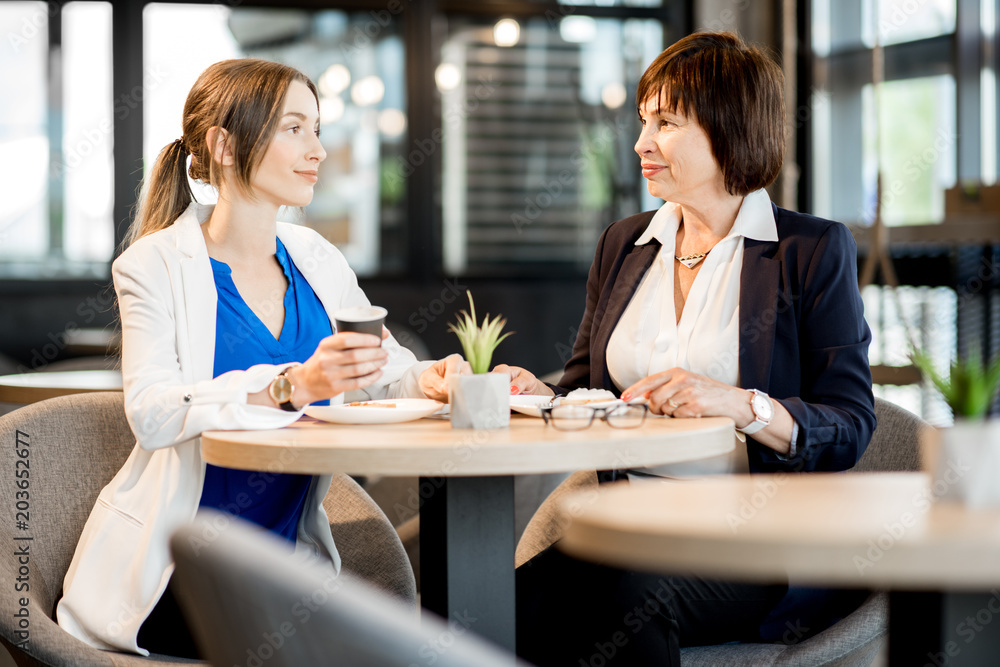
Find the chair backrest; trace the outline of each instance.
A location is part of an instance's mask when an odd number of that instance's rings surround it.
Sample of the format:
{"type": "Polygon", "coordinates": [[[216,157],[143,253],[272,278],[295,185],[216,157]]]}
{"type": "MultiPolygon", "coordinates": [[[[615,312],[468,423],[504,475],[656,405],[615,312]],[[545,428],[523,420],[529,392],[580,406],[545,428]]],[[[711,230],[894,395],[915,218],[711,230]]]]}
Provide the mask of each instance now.
{"type": "Polygon", "coordinates": [[[174,580],[175,592],[194,629],[201,650],[213,664],[264,664],[270,667],[310,665],[343,665],[353,667],[390,667],[433,662],[440,667],[513,665],[514,658],[471,634],[469,625],[454,620],[449,624],[428,614],[418,622],[412,609],[346,573],[337,576],[320,562],[297,559],[275,538],[235,520],[210,543],[204,544],[201,522],[213,520],[207,512],[193,523],[178,530],[170,542],[176,565],[174,580]]]}
{"type": "Polygon", "coordinates": [[[850,472],[875,472],[916,471],[920,470],[920,439],[933,430],[927,422],[910,412],[886,400],[875,398],[875,411],[877,423],[872,439],[863,455],[850,472]]]}
{"type": "Polygon", "coordinates": [[[391,522],[371,497],[348,475],[340,474],[334,476],[324,503],[334,540],[341,557],[343,570],[393,595],[412,606],[416,605],[416,583],[414,573],[405,549],[391,522]]]}
{"type": "Polygon", "coordinates": [[[564,509],[562,505],[563,499],[572,494],[589,489],[596,491],[599,482],[596,471],[577,471],[571,475],[552,491],[539,507],[527,525],[517,545],[515,556],[515,566],[518,567],[546,549],[560,539],[572,518],[564,509]]]}
{"type": "MultiPolygon", "coordinates": [[[[96,392],[59,397],[27,405],[0,417],[0,468],[13,476],[16,467],[27,463],[28,476],[22,480],[7,479],[0,486],[0,498],[5,516],[0,527],[0,539],[10,545],[15,537],[31,536],[31,599],[50,616],[61,588],[63,579],[85,523],[101,490],[123,465],[136,441],[125,419],[122,392],[96,392]],[[25,518],[15,515],[18,500],[29,503],[29,514],[23,528],[16,522],[25,518]],[[19,491],[28,490],[27,502],[15,495],[19,491]],[[27,489],[19,489],[16,482],[25,480],[27,489]]],[[[0,559],[0,563],[12,563],[13,559],[0,559]]]]}
{"type": "MultiPolygon", "coordinates": [[[[28,567],[30,632],[27,654],[20,649],[16,614],[21,612],[18,594],[0,594],[0,638],[19,666],[58,665],[72,664],[84,667],[122,667],[134,665],[164,665],[190,661],[159,656],[147,657],[95,649],[65,632],[53,619],[54,607],[61,590],[62,582],[84,526],[99,493],[125,462],[136,441],[125,418],[122,392],[99,392],[58,397],[21,407],[0,417],[0,469],[8,476],[0,485],[0,541],[12,549],[26,544],[30,553],[28,567]],[[27,519],[17,516],[17,501],[28,502],[27,519]],[[17,470],[28,470],[27,476],[15,477],[17,470]],[[27,500],[17,495],[19,491],[28,491],[27,500]]],[[[0,579],[5,587],[21,575],[17,558],[0,558],[0,579]]]]}

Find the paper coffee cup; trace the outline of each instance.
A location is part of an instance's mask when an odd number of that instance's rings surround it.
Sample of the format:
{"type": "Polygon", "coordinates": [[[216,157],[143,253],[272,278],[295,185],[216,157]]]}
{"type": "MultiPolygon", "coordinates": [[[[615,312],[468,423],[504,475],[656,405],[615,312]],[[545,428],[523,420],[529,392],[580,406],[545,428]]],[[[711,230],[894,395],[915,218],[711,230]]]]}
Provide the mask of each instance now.
{"type": "Polygon", "coordinates": [[[344,332],[348,331],[371,334],[377,336],[381,340],[383,326],[387,312],[385,308],[374,306],[358,306],[341,309],[334,312],[335,325],[338,332],[344,332]]]}

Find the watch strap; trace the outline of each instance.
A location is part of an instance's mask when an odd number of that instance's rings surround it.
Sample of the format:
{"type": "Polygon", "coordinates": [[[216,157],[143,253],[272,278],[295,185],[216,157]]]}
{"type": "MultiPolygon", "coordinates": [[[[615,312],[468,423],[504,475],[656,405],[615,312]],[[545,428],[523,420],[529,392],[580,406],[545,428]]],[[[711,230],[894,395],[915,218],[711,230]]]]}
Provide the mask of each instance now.
{"type": "MultiPolygon", "coordinates": [[[[766,427],[770,422],[771,418],[765,419],[758,415],[753,402],[754,398],[758,396],[764,396],[768,401],[772,401],[766,393],[756,389],[750,389],[751,395],[751,399],[750,403],[751,409],[755,419],[746,426],[742,428],[735,429],[747,435],[752,435],[766,427]]],[[[773,409],[772,416],[773,418],[773,409]]]]}
{"type": "Polygon", "coordinates": [[[746,427],[735,429],[747,435],[752,435],[767,426],[769,422],[765,422],[755,416],[754,421],[750,422],[746,427]]]}
{"type": "Polygon", "coordinates": [[[294,387],[287,376],[288,368],[282,371],[274,378],[269,386],[268,391],[270,396],[280,409],[290,412],[299,412],[292,402],[292,396],[294,392],[294,387]],[[287,399],[283,401],[281,399],[282,397],[277,393],[275,385],[283,380],[288,384],[289,391],[287,399]]]}

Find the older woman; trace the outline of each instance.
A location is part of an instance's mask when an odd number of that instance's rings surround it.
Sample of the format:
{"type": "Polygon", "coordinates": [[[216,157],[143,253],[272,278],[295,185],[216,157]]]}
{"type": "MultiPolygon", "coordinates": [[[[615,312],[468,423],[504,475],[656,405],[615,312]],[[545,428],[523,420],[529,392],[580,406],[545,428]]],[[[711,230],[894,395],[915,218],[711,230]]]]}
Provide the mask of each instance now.
{"type": "MultiPolygon", "coordinates": [[[[660,209],[615,222],[602,235],[590,273],[585,315],[559,387],[603,387],[620,393],[624,400],[646,397],[653,413],[682,417],[723,416],[733,418],[741,439],[732,455],[697,465],[652,471],[673,477],[712,472],[836,471],[852,467],[866,448],[875,425],[867,350],[870,339],[856,280],[856,246],[844,225],[777,208],[763,189],[779,174],[784,146],[782,71],[765,54],[729,33],[697,33],[670,46],[649,66],[638,85],[637,100],[642,129],[635,147],[650,193],[666,201],[660,209]]],[[[774,618],[787,586],[764,587],[675,577],[653,577],[579,563],[549,549],[518,570],[519,653],[539,665],[580,665],[597,655],[610,665],[679,664],[679,646],[758,638],[762,622],[774,618]]],[[[792,618],[829,619],[840,611],[837,600],[814,594],[797,607],[783,601],[792,618]]],[[[513,378],[526,391],[545,392],[531,376],[513,378]]]]}

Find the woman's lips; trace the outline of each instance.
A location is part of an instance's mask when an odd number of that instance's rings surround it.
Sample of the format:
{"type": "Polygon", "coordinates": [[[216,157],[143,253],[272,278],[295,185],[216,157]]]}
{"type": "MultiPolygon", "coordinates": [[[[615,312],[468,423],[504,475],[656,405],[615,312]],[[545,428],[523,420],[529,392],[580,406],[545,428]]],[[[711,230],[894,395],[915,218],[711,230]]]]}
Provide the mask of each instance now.
{"type": "Polygon", "coordinates": [[[647,164],[642,164],[642,173],[645,178],[650,178],[654,176],[666,168],[666,167],[661,165],[647,164]]]}
{"type": "Polygon", "coordinates": [[[305,178],[311,182],[315,184],[318,180],[318,173],[314,171],[296,171],[295,173],[305,178]]]}

